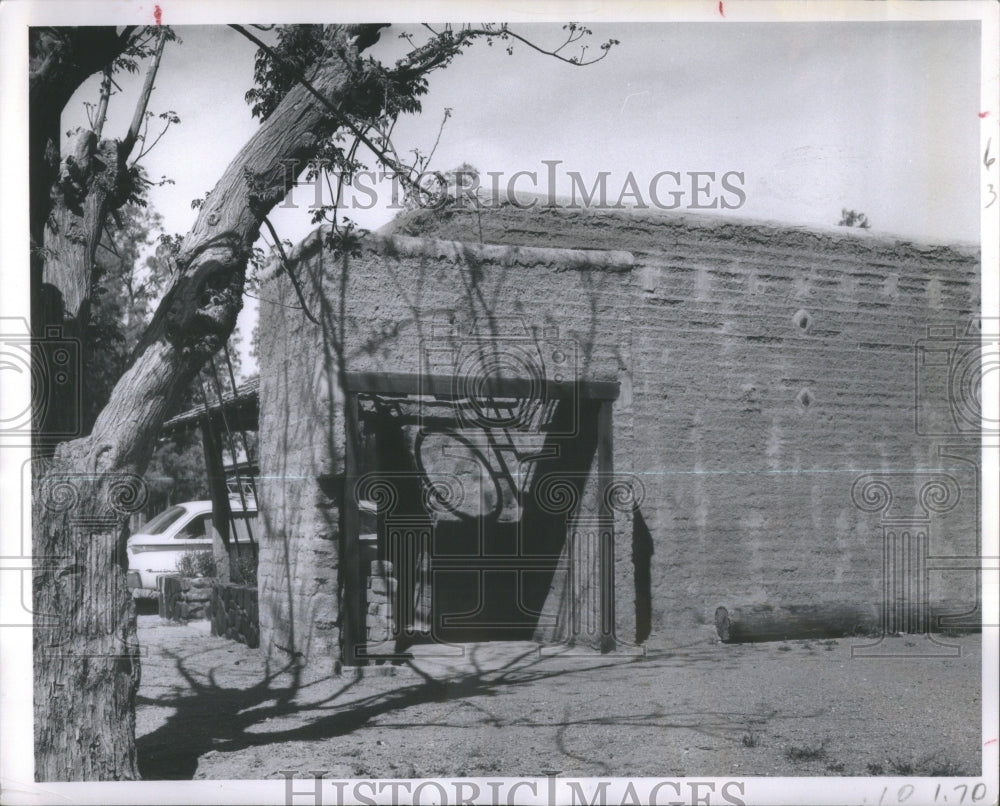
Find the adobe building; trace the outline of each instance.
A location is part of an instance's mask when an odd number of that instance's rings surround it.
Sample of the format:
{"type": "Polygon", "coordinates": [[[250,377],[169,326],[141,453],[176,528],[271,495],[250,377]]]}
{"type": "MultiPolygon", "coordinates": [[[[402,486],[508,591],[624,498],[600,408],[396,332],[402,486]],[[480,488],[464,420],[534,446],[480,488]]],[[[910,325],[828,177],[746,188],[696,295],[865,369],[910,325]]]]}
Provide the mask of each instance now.
{"type": "Polygon", "coordinates": [[[344,255],[319,230],[290,255],[295,283],[277,266],[260,292],[260,616],[262,645],[322,670],[398,655],[417,642],[536,640],[543,648],[576,646],[608,651],[708,635],[718,606],[808,615],[871,613],[883,631],[917,633],[976,620],[979,535],[979,253],[977,247],[912,243],[845,228],[816,230],[714,217],[503,206],[496,209],[411,212],[344,255]]]}

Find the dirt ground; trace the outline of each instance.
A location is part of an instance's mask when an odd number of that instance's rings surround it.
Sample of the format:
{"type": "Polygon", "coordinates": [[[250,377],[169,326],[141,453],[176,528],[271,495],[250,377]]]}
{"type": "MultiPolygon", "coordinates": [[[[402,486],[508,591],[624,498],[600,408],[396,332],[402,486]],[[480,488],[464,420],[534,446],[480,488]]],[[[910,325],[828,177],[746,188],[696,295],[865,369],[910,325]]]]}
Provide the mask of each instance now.
{"type": "MultiPolygon", "coordinates": [[[[144,653],[137,711],[137,745],[144,779],[267,779],[286,771],[326,770],[329,778],[484,776],[647,776],[736,775],[812,776],[981,774],[981,656],[979,635],[941,639],[961,648],[961,657],[852,658],[852,649],[870,638],[723,646],[707,634],[683,646],[651,641],[644,657],[608,655],[540,657],[535,644],[465,644],[462,657],[419,657],[406,665],[297,684],[291,675],[265,669],[264,652],[209,635],[208,621],[172,625],[154,615],[139,615],[139,637],[144,653]]],[[[921,650],[920,638],[894,637],[880,646],[910,655],[921,650]]]]}

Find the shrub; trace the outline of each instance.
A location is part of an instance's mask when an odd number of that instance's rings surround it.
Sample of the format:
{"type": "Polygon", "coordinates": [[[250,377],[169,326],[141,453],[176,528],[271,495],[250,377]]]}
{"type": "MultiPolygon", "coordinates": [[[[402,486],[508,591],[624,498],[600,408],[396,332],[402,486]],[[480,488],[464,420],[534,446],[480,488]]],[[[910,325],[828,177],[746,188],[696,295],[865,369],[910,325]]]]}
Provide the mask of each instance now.
{"type": "Polygon", "coordinates": [[[244,585],[255,587],[257,584],[257,561],[256,557],[241,554],[235,558],[235,561],[231,562],[231,571],[230,575],[233,582],[238,582],[244,585]]]}
{"type": "Polygon", "coordinates": [[[177,563],[177,570],[183,577],[214,577],[218,575],[216,564],[213,554],[207,551],[191,551],[183,553],[177,563]]]}
{"type": "Polygon", "coordinates": [[[900,759],[889,759],[889,767],[894,775],[903,776],[910,776],[914,774],[916,769],[914,764],[909,761],[900,759]]]}
{"type": "Polygon", "coordinates": [[[825,749],[822,744],[817,746],[811,746],[791,747],[786,750],[785,754],[786,758],[795,761],[817,760],[825,757],[826,753],[825,749]]]}

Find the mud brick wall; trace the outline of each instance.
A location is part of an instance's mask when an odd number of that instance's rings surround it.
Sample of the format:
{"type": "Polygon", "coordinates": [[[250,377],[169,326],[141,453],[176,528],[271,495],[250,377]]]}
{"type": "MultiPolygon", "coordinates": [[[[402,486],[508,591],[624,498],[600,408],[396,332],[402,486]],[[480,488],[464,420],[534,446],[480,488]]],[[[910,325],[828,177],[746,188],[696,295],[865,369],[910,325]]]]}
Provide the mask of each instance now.
{"type": "MultiPolygon", "coordinates": [[[[615,471],[638,473],[645,488],[644,502],[614,546],[618,635],[627,639],[666,636],[708,624],[718,604],[881,603],[884,537],[905,520],[928,537],[930,555],[956,557],[976,554],[978,507],[975,434],[917,434],[914,396],[922,376],[931,397],[941,394],[939,371],[916,362],[915,345],[934,326],[963,330],[979,312],[979,255],[972,247],[914,244],[843,229],[813,231],[706,217],[502,208],[482,213],[417,213],[397,222],[355,257],[334,258],[315,235],[301,244],[294,256],[311,310],[336,324],[332,340],[300,314],[297,294],[282,274],[262,289],[261,411],[262,513],[265,529],[260,561],[262,638],[279,646],[294,634],[295,646],[332,652],[337,642],[337,476],[343,472],[343,424],[331,375],[338,363],[350,370],[419,371],[420,348],[429,339],[452,339],[485,316],[521,318],[537,341],[568,337],[576,346],[577,378],[620,383],[613,419],[615,471]]],[[[930,571],[930,601],[972,605],[976,599],[974,573],[930,571]]]]}
{"type": "MultiPolygon", "coordinates": [[[[297,248],[292,257],[301,271],[301,285],[312,314],[333,323],[325,333],[301,313],[297,294],[283,273],[262,288],[261,339],[261,521],[264,527],[259,559],[262,640],[272,651],[285,652],[291,648],[308,659],[339,657],[333,649],[338,638],[339,505],[344,470],[342,397],[336,381],[338,365],[349,371],[419,372],[421,351],[430,342],[443,353],[459,349],[477,322],[482,336],[500,339],[524,336],[550,344],[572,343],[573,378],[617,382],[630,365],[630,333],[621,327],[630,304],[631,256],[626,253],[463,245],[404,238],[372,239],[359,257],[334,258],[315,234],[297,248]],[[553,305],[553,282],[559,286],[558,313],[553,305]]],[[[616,469],[630,465],[625,442],[615,456],[616,469]]],[[[627,566],[628,542],[621,542],[621,568],[627,566]]],[[[622,408],[620,422],[627,428],[627,410],[622,408]]],[[[620,588],[629,597],[630,584],[620,588]]]]}
{"type": "MultiPolygon", "coordinates": [[[[857,507],[851,491],[861,475],[891,473],[896,519],[922,515],[916,496],[932,475],[913,475],[913,471],[947,469],[966,494],[961,507],[927,526],[938,533],[931,554],[976,554],[976,479],[965,459],[938,455],[946,441],[918,437],[914,430],[915,344],[936,322],[965,326],[978,308],[978,267],[969,254],[798,232],[779,233],[725,227],[706,237],[705,229],[678,236],[669,255],[645,267],[633,328],[637,338],[634,395],[657,405],[636,406],[637,462],[646,470],[648,500],[657,502],[644,511],[657,559],[652,591],[654,625],[680,617],[696,621],[706,617],[708,601],[794,603],[879,602],[883,546],[880,515],[857,507]]],[[[949,580],[931,573],[931,601],[955,598],[975,602],[975,574],[949,580]]]]}
{"type": "Polygon", "coordinates": [[[258,505],[260,529],[258,563],[259,622],[265,649],[283,662],[311,659],[316,674],[330,673],[339,667],[340,650],[338,573],[340,553],[340,537],[337,476],[343,473],[343,407],[330,404],[337,389],[324,358],[323,334],[303,315],[291,289],[281,288],[273,303],[264,305],[260,322],[261,409],[259,434],[261,457],[258,505]]]}

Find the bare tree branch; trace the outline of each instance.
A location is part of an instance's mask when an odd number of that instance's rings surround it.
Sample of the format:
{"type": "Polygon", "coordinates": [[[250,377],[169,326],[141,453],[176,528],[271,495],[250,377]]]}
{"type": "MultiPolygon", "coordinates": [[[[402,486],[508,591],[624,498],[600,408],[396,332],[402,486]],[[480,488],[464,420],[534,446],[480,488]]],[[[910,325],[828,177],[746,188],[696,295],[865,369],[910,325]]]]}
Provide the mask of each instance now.
{"type": "MultiPolygon", "coordinates": [[[[144,156],[151,152],[166,133],[175,120],[168,118],[162,130],[148,146],[144,146],[131,164],[134,165],[140,161],[144,156]]],[[[140,138],[144,144],[146,141],[146,135],[148,124],[144,127],[143,135],[140,138]]]]}
{"type": "Polygon", "coordinates": [[[166,38],[166,30],[161,28],[153,60],[147,71],[143,89],[135,109],[132,122],[126,135],[121,144],[123,154],[129,154],[134,146],[143,122],[156,75],[159,67],[166,38]]]}
{"type": "Polygon", "coordinates": [[[93,128],[96,138],[100,139],[106,119],[109,100],[111,92],[111,67],[106,67],[104,73],[101,85],[100,98],[99,103],[93,124],[93,128]]]}
{"type": "Polygon", "coordinates": [[[268,217],[264,216],[263,222],[270,232],[274,245],[278,250],[283,269],[289,278],[299,300],[304,315],[315,325],[322,327],[321,323],[311,312],[305,300],[303,292],[298,280],[293,271],[291,265],[280,238],[268,217]]]}

